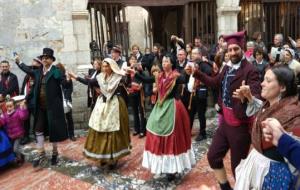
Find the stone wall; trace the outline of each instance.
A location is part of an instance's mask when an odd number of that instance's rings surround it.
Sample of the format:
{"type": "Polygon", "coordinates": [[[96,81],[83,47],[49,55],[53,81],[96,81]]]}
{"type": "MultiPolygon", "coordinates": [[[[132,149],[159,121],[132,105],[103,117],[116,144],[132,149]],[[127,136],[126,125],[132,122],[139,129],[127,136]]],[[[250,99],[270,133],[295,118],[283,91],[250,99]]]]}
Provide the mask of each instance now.
{"type": "MultiPolygon", "coordinates": [[[[0,60],[4,59],[9,60],[12,64],[12,72],[17,74],[21,86],[24,75],[13,63],[13,52],[18,52],[23,60],[26,64],[31,64],[32,58],[41,54],[44,47],[50,47],[54,49],[57,60],[56,63],[61,62],[65,64],[66,68],[75,72],[86,72],[86,70],[79,68],[87,68],[81,65],[90,65],[90,54],[89,50],[90,34],[87,6],[87,0],[0,0],[0,60]]],[[[88,112],[86,106],[86,87],[74,81],[74,92],[73,96],[75,127],[80,128],[87,127],[86,123],[88,116],[88,112]]]]}
{"type": "MultiPolygon", "coordinates": [[[[90,43],[90,30],[89,15],[87,9],[87,0],[0,0],[0,60],[6,59],[13,62],[13,52],[18,52],[25,63],[30,64],[33,57],[40,55],[43,47],[50,47],[54,49],[57,62],[62,62],[68,69],[78,73],[87,73],[87,68],[91,67],[90,63],[89,41],[90,43]]],[[[129,24],[129,45],[138,44],[143,52],[146,45],[144,23],[145,19],[147,21],[148,12],[144,9],[140,7],[126,7],[126,17],[129,24]]],[[[237,15],[240,10],[239,4],[239,0],[217,0],[218,26],[218,34],[225,34],[237,31],[237,15]]],[[[86,107],[87,103],[86,92],[86,86],[74,81],[73,106],[73,114],[76,128],[86,128],[88,119],[89,111],[86,107]]],[[[21,84],[24,74],[12,63],[12,72],[16,73],[21,84]]]]}

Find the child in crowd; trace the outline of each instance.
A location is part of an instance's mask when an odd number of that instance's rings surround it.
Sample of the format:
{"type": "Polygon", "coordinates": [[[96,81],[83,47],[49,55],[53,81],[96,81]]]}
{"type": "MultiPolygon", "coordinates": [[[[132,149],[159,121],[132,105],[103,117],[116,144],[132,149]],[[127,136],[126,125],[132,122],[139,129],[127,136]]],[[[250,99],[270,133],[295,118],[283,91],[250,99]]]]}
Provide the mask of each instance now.
{"type": "Polygon", "coordinates": [[[16,106],[16,102],[8,96],[6,99],[5,104],[6,108],[6,112],[3,113],[0,118],[0,123],[3,128],[4,128],[10,139],[13,147],[13,150],[16,155],[16,163],[21,165],[24,161],[24,154],[23,156],[20,150],[20,141],[25,133],[23,125],[24,121],[28,118],[28,112],[26,108],[25,101],[21,102],[19,107],[16,106]]]}

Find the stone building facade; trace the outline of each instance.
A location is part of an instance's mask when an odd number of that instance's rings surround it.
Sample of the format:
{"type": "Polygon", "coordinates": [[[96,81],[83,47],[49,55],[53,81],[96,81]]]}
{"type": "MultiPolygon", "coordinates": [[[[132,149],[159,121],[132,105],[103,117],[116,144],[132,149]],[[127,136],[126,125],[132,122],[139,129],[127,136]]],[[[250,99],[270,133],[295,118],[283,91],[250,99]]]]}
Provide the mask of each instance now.
{"type": "MultiPolygon", "coordinates": [[[[87,9],[88,5],[88,0],[0,0],[0,59],[6,59],[12,62],[12,56],[13,52],[18,52],[25,63],[30,64],[32,58],[41,54],[43,47],[50,47],[54,49],[57,62],[62,62],[69,69],[75,72],[80,73],[86,72],[91,66],[89,43],[91,42],[91,33],[90,16],[87,9]]],[[[227,34],[238,30],[238,14],[241,9],[239,0],[216,0],[217,26],[217,34],[227,34]]],[[[129,47],[134,43],[140,45],[143,49],[146,45],[144,37],[144,32],[143,23],[148,14],[142,8],[128,7],[127,15],[129,26],[129,47]],[[135,10],[141,10],[138,14],[135,10]]],[[[86,128],[87,124],[89,112],[86,106],[86,87],[74,81],[73,103],[74,107],[73,112],[76,125],[75,128],[86,128]]],[[[20,83],[24,75],[16,66],[12,64],[12,72],[17,73],[20,83]]],[[[131,0],[133,2],[143,2],[131,0]]]]}

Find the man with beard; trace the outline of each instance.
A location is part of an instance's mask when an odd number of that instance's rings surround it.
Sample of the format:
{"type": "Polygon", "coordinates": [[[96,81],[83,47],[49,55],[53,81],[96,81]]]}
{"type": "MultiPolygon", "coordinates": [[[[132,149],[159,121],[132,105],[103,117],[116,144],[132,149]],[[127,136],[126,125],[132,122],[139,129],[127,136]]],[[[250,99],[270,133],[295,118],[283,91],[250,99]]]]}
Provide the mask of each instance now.
{"type": "MultiPolygon", "coordinates": [[[[14,74],[10,72],[10,65],[8,61],[4,60],[0,63],[1,70],[0,81],[0,102],[2,102],[4,101],[6,96],[9,95],[11,97],[15,96],[19,94],[19,89],[17,76],[14,74]]],[[[5,111],[5,106],[3,107],[2,105],[2,111],[5,111]]]]}
{"type": "Polygon", "coordinates": [[[2,60],[0,65],[1,69],[0,88],[0,100],[4,100],[6,96],[6,95],[10,95],[11,97],[15,96],[19,94],[19,89],[17,77],[16,75],[10,72],[10,65],[8,61],[4,60],[2,60]]]}
{"type": "Polygon", "coordinates": [[[194,71],[194,77],[209,86],[219,89],[218,103],[221,108],[221,115],[219,119],[219,126],[213,138],[213,140],[208,153],[208,159],[210,166],[213,170],[222,190],[232,189],[227,179],[226,172],[224,168],[223,160],[229,149],[230,151],[232,173],[235,174],[235,169],[242,159],[246,158],[251,144],[250,128],[253,122],[254,118],[250,117],[247,117],[246,113],[247,101],[245,100],[242,102],[238,99],[232,97],[234,91],[240,87],[243,81],[250,86],[252,92],[255,97],[259,98],[261,90],[259,74],[256,68],[245,59],[243,51],[245,34],[243,32],[239,32],[224,37],[224,39],[228,44],[228,52],[233,66],[224,66],[222,72],[215,76],[211,77],[198,70],[194,71]]]}

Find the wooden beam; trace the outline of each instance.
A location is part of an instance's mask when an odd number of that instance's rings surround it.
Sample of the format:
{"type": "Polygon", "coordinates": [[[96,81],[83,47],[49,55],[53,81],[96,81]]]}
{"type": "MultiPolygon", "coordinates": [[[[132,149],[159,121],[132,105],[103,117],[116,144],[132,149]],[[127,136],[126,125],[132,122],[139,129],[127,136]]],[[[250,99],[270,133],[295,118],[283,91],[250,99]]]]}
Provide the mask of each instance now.
{"type": "Polygon", "coordinates": [[[126,6],[168,6],[173,5],[171,6],[180,5],[185,5],[186,3],[193,2],[201,2],[205,1],[208,2],[211,0],[148,0],[144,1],[136,0],[89,0],[89,3],[120,3],[125,5],[126,6]]]}

